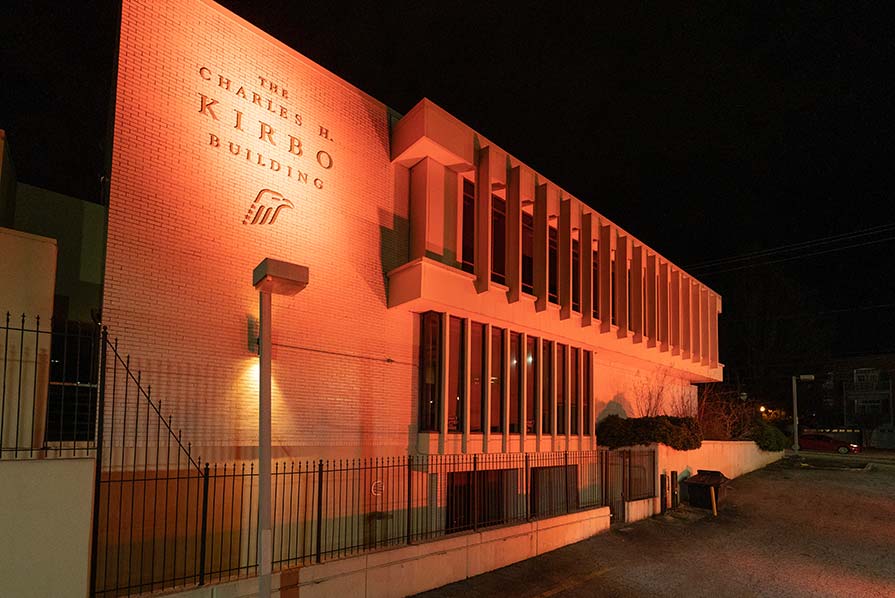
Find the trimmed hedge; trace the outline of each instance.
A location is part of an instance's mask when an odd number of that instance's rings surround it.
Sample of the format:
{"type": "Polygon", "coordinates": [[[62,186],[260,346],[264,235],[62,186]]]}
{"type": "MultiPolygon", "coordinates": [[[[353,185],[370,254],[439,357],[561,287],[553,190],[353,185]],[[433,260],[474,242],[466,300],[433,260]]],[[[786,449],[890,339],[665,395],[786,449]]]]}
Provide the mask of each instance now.
{"type": "Polygon", "coordinates": [[[611,448],[658,443],[663,443],[677,450],[691,450],[701,447],[702,435],[698,422],[694,418],[665,416],[634,418],[622,418],[616,415],[610,415],[599,423],[596,430],[598,444],[611,448]]]}
{"type": "Polygon", "coordinates": [[[781,451],[787,448],[791,444],[789,438],[778,428],[764,421],[760,421],[755,425],[749,437],[758,445],[761,450],[768,451],[781,451]]]}

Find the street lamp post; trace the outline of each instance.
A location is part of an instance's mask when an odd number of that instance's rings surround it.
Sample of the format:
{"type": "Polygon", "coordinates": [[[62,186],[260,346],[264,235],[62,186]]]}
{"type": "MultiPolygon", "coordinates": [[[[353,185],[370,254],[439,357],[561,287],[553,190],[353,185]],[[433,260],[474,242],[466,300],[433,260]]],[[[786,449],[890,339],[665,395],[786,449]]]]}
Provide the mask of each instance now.
{"type": "Polygon", "coordinates": [[[792,449],[798,454],[799,449],[798,436],[798,416],[797,393],[797,381],[812,381],[815,379],[814,375],[806,374],[801,375],[795,376],[791,376],[793,409],[793,442],[792,449]]]}
{"type": "Polygon", "coordinates": [[[259,383],[259,495],[258,530],[259,598],[269,598],[271,590],[272,552],[271,496],[271,362],[272,338],[271,334],[272,294],[292,296],[304,289],[308,282],[308,267],[266,258],[253,270],[253,285],[260,294],[260,360],[259,383]]]}

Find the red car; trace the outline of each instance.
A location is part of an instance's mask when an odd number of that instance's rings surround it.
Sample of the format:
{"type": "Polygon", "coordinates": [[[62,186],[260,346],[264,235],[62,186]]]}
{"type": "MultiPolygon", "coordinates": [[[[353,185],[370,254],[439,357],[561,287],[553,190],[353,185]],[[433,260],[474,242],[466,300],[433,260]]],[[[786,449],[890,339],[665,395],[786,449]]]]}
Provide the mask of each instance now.
{"type": "Polygon", "coordinates": [[[856,453],[860,452],[860,446],[856,444],[838,440],[828,436],[819,434],[807,434],[799,436],[799,445],[800,449],[836,452],[841,454],[856,453]]]}

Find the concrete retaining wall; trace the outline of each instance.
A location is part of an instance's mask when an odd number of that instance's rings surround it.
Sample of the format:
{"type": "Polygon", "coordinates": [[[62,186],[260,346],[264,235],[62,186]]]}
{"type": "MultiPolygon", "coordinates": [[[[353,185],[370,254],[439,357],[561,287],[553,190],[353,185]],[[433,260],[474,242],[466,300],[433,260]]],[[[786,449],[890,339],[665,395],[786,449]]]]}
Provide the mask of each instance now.
{"type": "MultiPolygon", "coordinates": [[[[438,587],[530,558],[585,539],[610,528],[610,519],[608,506],[563,516],[484,531],[459,535],[439,540],[286,571],[273,575],[274,595],[284,598],[338,596],[342,598],[364,598],[405,596],[438,587]]],[[[257,594],[257,578],[249,578],[235,582],[191,590],[173,595],[182,598],[241,598],[257,594]]]]}
{"type": "Polygon", "coordinates": [[[699,449],[688,451],[679,451],[662,444],[658,445],[658,469],[660,474],[676,471],[681,479],[694,475],[698,469],[718,470],[731,479],[763,467],[782,458],[783,452],[774,452],[762,451],[753,441],[704,441],[699,449]]]}

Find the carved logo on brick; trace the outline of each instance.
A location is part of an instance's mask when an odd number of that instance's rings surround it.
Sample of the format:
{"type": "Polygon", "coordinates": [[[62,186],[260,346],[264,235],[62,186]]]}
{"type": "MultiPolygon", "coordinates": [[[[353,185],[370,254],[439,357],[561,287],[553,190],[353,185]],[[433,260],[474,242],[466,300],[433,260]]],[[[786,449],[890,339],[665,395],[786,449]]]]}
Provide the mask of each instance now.
{"type": "Polygon", "coordinates": [[[284,197],[280,194],[270,189],[262,189],[251,204],[243,220],[243,224],[271,225],[275,223],[280,213],[284,209],[292,209],[294,206],[292,202],[284,197]]]}

